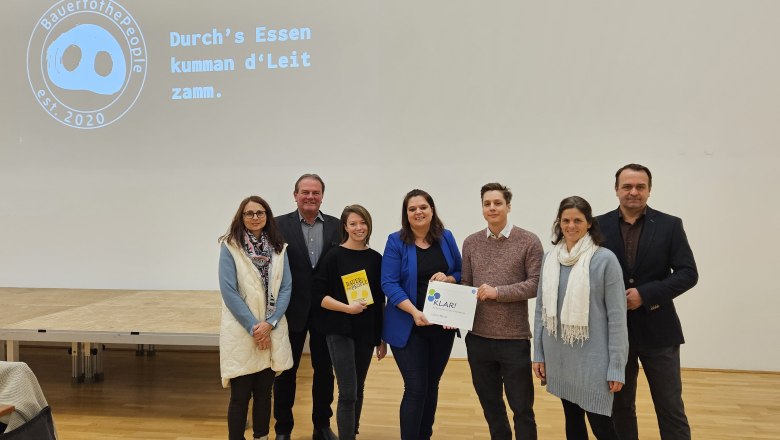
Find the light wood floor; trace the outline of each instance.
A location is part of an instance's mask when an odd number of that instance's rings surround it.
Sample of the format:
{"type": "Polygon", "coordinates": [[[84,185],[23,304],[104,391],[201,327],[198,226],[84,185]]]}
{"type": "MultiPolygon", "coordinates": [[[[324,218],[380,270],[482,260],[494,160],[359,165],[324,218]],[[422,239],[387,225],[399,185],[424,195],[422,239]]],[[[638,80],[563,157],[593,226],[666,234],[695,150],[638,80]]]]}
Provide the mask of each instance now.
{"type": "MultiPolygon", "coordinates": [[[[136,357],[133,351],[110,350],[105,353],[105,382],[74,385],[70,384],[70,360],[64,348],[22,347],[21,357],[35,372],[52,409],[60,437],[64,440],[161,439],[194,440],[227,438],[226,413],[229,391],[220,388],[218,354],[214,352],[160,352],[153,358],[136,357]]],[[[683,374],[686,408],[695,438],[711,440],[726,439],[780,439],[780,374],[700,371],[685,370],[683,374]]],[[[454,360],[449,363],[442,382],[434,439],[488,439],[489,435],[470,381],[467,361],[454,360]]],[[[398,439],[398,409],[403,386],[394,361],[390,358],[373,364],[369,373],[360,440],[398,439]]],[[[559,401],[537,385],[535,407],[540,439],[564,439],[562,412],[559,401]]],[[[299,376],[299,393],[295,411],[297,423],[293,439],[311,439],[310,404],[310,367],[305,357],[299,376]]],[[[641,439],[659,439],[646,383],[640,380],[638,411],[641,439]]]]}

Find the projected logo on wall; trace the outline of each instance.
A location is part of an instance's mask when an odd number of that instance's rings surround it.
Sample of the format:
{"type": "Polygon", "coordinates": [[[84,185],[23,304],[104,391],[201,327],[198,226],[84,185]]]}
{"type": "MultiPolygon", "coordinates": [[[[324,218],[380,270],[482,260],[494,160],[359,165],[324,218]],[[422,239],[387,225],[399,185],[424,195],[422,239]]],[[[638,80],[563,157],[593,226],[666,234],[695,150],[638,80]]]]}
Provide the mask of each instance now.
{"type": "Polygon", "coordinates": [[[145,81],[147,69],[147,51],[140,27],[128,11],[115,1],[103,0],[61,0],[45,12],[35,26],[28,45],[27,56],[27,66],[28,78],[35,97],[48,114],[62,124],[79,129],[93,129],[103,127],[117,121],[131,109],[140,95],[145,81]]]}

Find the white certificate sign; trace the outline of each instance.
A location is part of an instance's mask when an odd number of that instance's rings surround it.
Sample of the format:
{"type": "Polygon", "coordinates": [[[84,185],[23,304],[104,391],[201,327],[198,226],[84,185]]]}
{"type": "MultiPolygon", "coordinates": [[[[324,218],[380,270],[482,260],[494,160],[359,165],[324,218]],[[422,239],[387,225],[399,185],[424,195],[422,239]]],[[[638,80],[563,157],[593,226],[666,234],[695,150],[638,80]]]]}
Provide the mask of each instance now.
{"type": "Polygon", "coordinates": [[[428,286],[423,312],[429,322],[468,330],[472,329],[477,301],[476,288],[467,286],[436,281],[431,281],[428,286]]]}

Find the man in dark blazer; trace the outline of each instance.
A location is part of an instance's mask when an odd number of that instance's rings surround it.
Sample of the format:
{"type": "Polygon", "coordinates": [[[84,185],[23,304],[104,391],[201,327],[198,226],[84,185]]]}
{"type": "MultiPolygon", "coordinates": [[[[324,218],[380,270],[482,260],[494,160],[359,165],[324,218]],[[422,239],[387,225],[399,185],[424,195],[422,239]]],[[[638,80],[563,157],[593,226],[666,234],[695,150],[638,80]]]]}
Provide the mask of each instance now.
{"type": "Polygon", "coordinates": [[[612,418],[620,440],[638,440],[638,431],[635,405],[639,358],[649,384],[662,439],[691,439],[691,433],[683,405],[679,347],[684,341],[681,325],[672,299],[694,287],[698,280],[697,267],[680,218],[654,210],[647,205],[652,183],[652,175],[648,167],[630,163],[616,172],[615,188],[620,204],[618,209],[597,217],[599,226],[605,237],[603,245],[616,255],[623,269],[628,311],[629,356],[626,368],[626,383],[622,390],[615,395],[612,418]]]}
{"type": "Polygon", "coordinates": [[[314,271],[320,258],[331,248],[340,244],[340,220],[320,212],[325,186],[323,181],[317,174],[304,174],[296,182],[293,195],[298,208],[290,213],[276,217],[276,221],[288,245],[287,251],[292,277],[292,295],[286,314],[294,362],[292,369],[285,371],[274,380],[274,409],[276,440],[290,440],[294,424],[292,409],[295,401],[296,385],[296,376],[308,331],[312,366],[314,371],[312,393],[313,403],[312,418],[314,429],[313,440],[333,440],[338,438],[330,427],[331,409],[334,390],[334,378],[332,365],[324,335],[314,329],[312,325],[312,309],[320,306],[312,303],[311,289],[314,271]]]}

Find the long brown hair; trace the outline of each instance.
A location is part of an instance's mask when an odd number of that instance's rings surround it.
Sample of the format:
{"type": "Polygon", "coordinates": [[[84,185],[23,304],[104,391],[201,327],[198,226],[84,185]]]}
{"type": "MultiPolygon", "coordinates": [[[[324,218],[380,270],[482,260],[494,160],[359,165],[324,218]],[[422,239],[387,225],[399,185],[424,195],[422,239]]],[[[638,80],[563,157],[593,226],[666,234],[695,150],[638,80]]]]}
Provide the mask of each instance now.
{"type": "Polygon", "coordinates": [[[263,206],[266,212],[266,223],[263,230],[266,234],[271,245],[276,253],[281,252],[285,241],[276,224],[270,205],[262,198],[254,195],[253,195],[242,200],[234,216],[230,226],[225,234],[219,237],[218,241],[221,243],[230,243],[241,248],[243,241],[243,236],[246,231],[243,219],[243,213],[246,206],[249,202],[255,202],[263,206]]]}
{"type": "Polygon", "coordinates": [[[437,213],[434,202],[430,194],[425,191],[418,189],[413,189],[405,195],[402,205],[402,228],[400,231],[400,237],[402,241],[408,244],[414,243],[415,237],[408,219],[407,209],[409,200],[414,197],[420,196],[425,198],[431,209],[432,213],[431,225],[425,239],[428,244],[433,244],[439,241],[443,234],[444,226],[437,213]]]}

